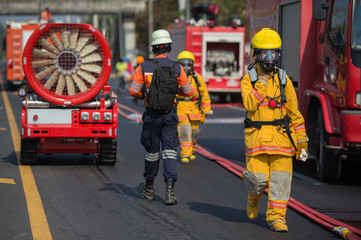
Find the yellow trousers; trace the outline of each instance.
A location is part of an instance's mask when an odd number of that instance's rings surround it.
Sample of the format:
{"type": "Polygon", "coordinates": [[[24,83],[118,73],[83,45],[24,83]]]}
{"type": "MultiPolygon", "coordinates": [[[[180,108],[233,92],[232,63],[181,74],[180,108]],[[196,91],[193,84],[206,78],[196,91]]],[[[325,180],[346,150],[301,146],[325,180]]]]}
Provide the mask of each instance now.
{"type": "Polygon", "coordinates": [[[256,156],[247,156],[246,161],[247,167],[243,174],[244,183],[247,187],[249,195],[255,200],[259,200],[267,186],[269,187],[268,198],[268,205],[266,215],[266,219],[269,225],[278,219],[286,223],[285,217],[286,213],[288,200],[290,195],[292,176],[292,158],[280,155],[275,155],[261,154],[256,156]]]}
{"type": "Polygon", "coordinates": [[[180,143],[181,150],[180,155],[183,159],[183,157],[187,157],[189,158],[195,151],[195,147],[198,137],[200,131],[199,127],[200,123],[200,120],[190,120],[188,117],[187,120],[183,120],[178,122],[178,132],[180,143]]]}

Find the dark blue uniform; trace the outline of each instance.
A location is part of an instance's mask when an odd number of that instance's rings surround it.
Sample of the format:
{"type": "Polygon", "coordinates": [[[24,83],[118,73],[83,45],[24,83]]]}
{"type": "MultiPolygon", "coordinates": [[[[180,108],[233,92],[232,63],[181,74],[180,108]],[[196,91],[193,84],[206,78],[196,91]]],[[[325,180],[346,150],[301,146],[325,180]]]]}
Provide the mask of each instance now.
{"type": "MultiPolygon", "coordinates": [[[[142,118],[143,122],[143,127],[141,135],[141,143],[145,148],[147,152],[145,158],[145,167],[144,178],[147,180],[153,180],[157,175],[159,164],[160,154],[163,160],[163,174],[165,182],[169,179],[177,180],[176,166],[177,156],[176,150],[179,144],[177,129],[178,118],[176,109],[176,105],[167,112],[160,112],[150,108],[148,101],[145,106],[147,106],[142,118]],[[160,153],[160,147],[162,148],[162,152],[160,153]]],[[[133,81],[130,86],[129,91],[132,96],[138,98],[144,98],[144,93],[141,89],[145,89],[148,93],[155,65],[153,61],[144,61],[137,69],[133,81]]],[[[182,66],[177,63],[174,69],[177,74],[178,84],[180,86],[180,90],[178,94],[185,96],[191,97],[193,93],[191,86],[185,73],[182,66]]],[[[155,58],[161,66],[171,66],[173,62],[163,55],[160,55],[155,58]]]]}

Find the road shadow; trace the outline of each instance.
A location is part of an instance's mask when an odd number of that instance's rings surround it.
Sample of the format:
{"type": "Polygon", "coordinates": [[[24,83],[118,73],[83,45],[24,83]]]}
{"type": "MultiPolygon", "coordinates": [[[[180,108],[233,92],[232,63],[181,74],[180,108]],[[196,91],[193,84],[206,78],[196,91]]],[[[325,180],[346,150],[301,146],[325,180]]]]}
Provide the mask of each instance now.
{"type": "MultiPolygon", "coordinates": [[[[97,191],[113,191],[114,193],[123,195],[128,197],[140,199],[147,201],[144,197],[138,190],[138,186],[123,184],[109,183],[104,187],[101,188],[97,191]]],[[[156,188],[155,190],[154,199],[153,201],[164,203],[165,202],[163,198],[156,194],[156,188]]]]}
{"type": "Polygon", "coordinates": [[[252,221],[248,219],[246,211],[241,209],[234,208],[221,206],[208,203],[200,202],[190,202],[186,204],[189,205],[191,210],[201,213],[206,214],[222,219],[223,221],[236,222],[242,223],[245,222],[250,222],[254,223],[254,224],[264,228],[269,228],[265,221],[265,215],[263,214],[259,214],[258,218],[256,220],[252,221]]]}
{"type": "Polygon", "coordinates": [[[55,165],[94,165],[96,164],[95,160],[95,156],[91,155],[73,154],[51,154],[53,155],[40,154],[39,156],[38,154],[37,164],[35,165],[50,165],[48,166],[55,165]]]}
{"type": "Polygon", "coordinates": [[[7,156],[3,158],[2,157],[3,162],[8,163],[10,163],[14,165],[18,165],[17,156],[16,158],[16,154],[17,153],[13,152],[7,156]]]}

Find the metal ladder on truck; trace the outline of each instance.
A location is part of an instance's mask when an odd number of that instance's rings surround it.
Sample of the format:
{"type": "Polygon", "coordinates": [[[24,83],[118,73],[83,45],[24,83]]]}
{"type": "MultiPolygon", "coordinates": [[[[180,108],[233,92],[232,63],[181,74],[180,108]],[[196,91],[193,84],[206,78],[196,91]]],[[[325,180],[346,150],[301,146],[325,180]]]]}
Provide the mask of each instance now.
{"type": "Polygon", "coordinates": [[[202,69],[202,51],[203,51],[202,47],[203,35],[202,33],[203,27],[195,27],[191,26],[191,31],[190,29],[191,35],[191,41],[189,41],[190,45],[189,50],[190,48],[190,52],[192,52],[195,58],[195,62],[194,65],[195,69],[202,69]]]}
{"type": "Polygon", "coordinates": [[[13,66],[13,73],[12,80],[15,81],[22,81],[23,79],[22,63],[21,59],[22,53],[22,35],[20,34],[14,34],[13,37],[12,42],[12,46],[13,66]]]}

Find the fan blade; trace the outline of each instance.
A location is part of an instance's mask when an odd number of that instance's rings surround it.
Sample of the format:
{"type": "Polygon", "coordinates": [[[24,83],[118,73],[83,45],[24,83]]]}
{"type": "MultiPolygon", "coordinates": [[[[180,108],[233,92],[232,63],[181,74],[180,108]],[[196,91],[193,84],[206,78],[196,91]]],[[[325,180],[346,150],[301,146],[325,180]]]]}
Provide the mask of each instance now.
{"type": "Polygon", "coordinates": [[[74,75],[72,76],[74,80],[81,92],[85,92],[87,89],[87,87],[81,78],[77,75],[74,75]]]}
{"type": "Polygon", "coordinates": [[[40,68],[48,66],[53,64],[55,62],[52,60],[44,60],[40,61],[33,61],[32,63],[32,67],[35,68],[40,68]]]}
{"type": "Polygon", "coordinates": [[[43,79],[48,76],[54,72],[55,68],[54,66],[51,66],[42,71],[36,74],[36,76],[35,76],[39,81],[43,79]]]}
{"type": "Polygon", "coordinates": [[[79,52],[80,51],[81,51],[83,47],[84,47],[88,40],[88,37],[80,37],[76,44],[75,50],[79,52]]]}
{"type": "Polygon", "coordinates": [[[97,49],[99,47],[95,44],[89,44],[87,45],[81,50],[79,54],[80,54],[81,57],[83,57],[89,54],[97,49]]]}
{"type": "Polygon", "coordinates": [[[48,90],[53,86],[58,79],[59,78],[59,74],[56,70],[47,81],[44,85],[44,88],[48,90]]]}
{"type": "Polygon", "coordinates": [[[81,67],[81,69],[91,72],[93,72],[99,74],[101,73],[102,67],[98,65],[92,64],[82,64],[81,67]]]}
{"type": "Polygon", "coordinates": [[[94,53],[95,54],[88,55],[88,56],[83,58],[82,61],[83,64],[88,63],[97,62],[102,61],[102,59],[100,54],[94,53]]]}
{"type": "Polygon", "coordinates": [[[57,85],[56,89],[55,94],[60,95],[62,95],[65,85],[65,79],[63,75],[60,75],[57,85]]]}
{"type": "Polygon", "coordinates": [[[68,48],[69,46],[69,33],[65,28],[61,33],[60,37],[64,48],[68,48]]]}
{"type": "Polygon", "coordinates": [[[33,49],[33,56],[37,58],[54,58],[55,56],[55,54],[50,52],[45,51],[38,49],[33,49]]]}
{"type": "Polygon", "coordinates": [[[94,84],[97,80],[94,76],[86,72],[79,70],[78,70],[77,74],[83,78],[83,79],[87,81],[93,85],[94,85],[94,84]]]}
{"type": "Polygon", "coordinates": [[[66,76],[65,79],[66,77],[67,87],[68,95],[71,96],[75,95],[75,88],[73,80],[71,76],[66,76]]]}
{"type": "Polygon", "coordinates": [[[69,47],[75,49],[76,43],[77,43],[77,39],[79,34],[79,32],[80,31],[76,30],[75,31],[71,33],[70,39],[70,43],[69,47]]]}
{"type": "Polygon", "coordinates": [[[57,48],[56,48],[46,40],[43,37],[40,41],[40,45],[45,49],[51,52],[56,53],[58,52],[57,48]]]}
{"type": "Polygon", "coordinates": [[[50,36],[50,38],[53,43],[56,47],[56,48],[61,49],[63,48],[62,44],[57,36],[55,32],[53,32],[50,36]]]}

